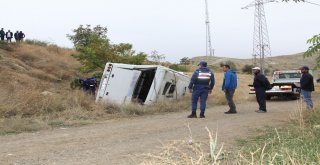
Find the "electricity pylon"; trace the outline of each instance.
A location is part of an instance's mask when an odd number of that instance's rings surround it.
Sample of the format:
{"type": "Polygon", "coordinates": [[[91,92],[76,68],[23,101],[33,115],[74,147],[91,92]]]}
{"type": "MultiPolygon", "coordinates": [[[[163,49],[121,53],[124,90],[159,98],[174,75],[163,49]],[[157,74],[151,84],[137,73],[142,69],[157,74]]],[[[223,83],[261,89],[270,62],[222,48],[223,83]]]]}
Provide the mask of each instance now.
{"type": "Polygon", "coordinates": [[[210,25],[209,17],[208,4],[207,0],[205,0],[205,7],[206,11],[205,9],[206,21],[205,19],[206,27],[206,56],[213,56],[214,54],[214,49],[212,47],[211,40],[210,25]]]}
{"type": "Polygon", "coordinates": [[[264,4],[272,2],[276,2],[276,0],[255,0],[255,1],[248,5],[242,8],[243,9],[247,9],[254,6],[255,7],[254,20],[254,24],[253,45],[253,65],[255,66],[259,65],[263,74],[264,74],[265,66],[265,57],[271,56],[271,52],[269,39],[267,26],[265,13],[264,8],[264,4]],[[258,62],[257,58],[258,56],[259,60],[258,62]]]}

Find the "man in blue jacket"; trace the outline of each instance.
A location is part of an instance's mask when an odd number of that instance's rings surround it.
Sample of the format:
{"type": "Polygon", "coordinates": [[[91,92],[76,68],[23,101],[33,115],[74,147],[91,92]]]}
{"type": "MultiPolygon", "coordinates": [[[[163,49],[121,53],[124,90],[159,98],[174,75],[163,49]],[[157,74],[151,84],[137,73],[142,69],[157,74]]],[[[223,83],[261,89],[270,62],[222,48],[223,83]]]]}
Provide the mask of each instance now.
{"type": "Polygon", "coordinates": [[[208,68],[207,67],[207,62],[203,61],[200,61],[199,65],[198,63],[199,68],[193,74],[190,83],[188,87],[190,91],[191,94],[192,92],[192,113],[187,117],[190,118],[197,118],[196,112],[198,99],[200,98],[200,118],[205,118],[205,115],[204,115],[206,107],[206,103],[208,96],[208,94],[211,94],[211,92],[214,86],[215,82],[214,75],[212,71],[208,68]]]}
{"type": "Polygon", "coordinates": [[[234,97],[235,90],[237,87],[237,78],[236,71],[235,73],[232,69],[231,70],[229,65],[226,64],[222,66],[223,71],[225,72],[224,77],[222,88],[222,89],[225,93],[225,96],[227,100],[230,109],[228,109],[230,110],[224,113],[226,114],[233,114],[237,113],[236,108],[236,106],[233,100],[233,95],[234,97]]]}

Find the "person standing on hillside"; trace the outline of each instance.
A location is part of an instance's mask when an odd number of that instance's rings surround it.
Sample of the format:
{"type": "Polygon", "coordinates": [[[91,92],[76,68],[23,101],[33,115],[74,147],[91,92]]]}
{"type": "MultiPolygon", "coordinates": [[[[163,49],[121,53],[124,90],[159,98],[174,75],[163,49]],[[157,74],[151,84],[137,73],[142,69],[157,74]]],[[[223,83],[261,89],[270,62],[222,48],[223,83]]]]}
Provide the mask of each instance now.
{"type": "Polygon", "coordinates": [[[6,37],[8,44],[10,42],[11,44],[11,39],[13,38],[13,34],[9,29],[7,33],[6,32],[6,37]]]}
{"type": "Polygon", "coordinates": [[[1,42],[2,41],[4,41],[5,35],[6,34],[3,28],[1,28],[0,33],[1,42]]]}
{"type": "Polygon", "coordinates": [[[206,107],[206,103],[208,96],[209,93],[210,95],[215,84],[215,81],[213,72],[208,68],[207,67],[207,62],[203,61],[200,61],[199,65],[198,63],[199,68],[193,73],[189,86],[188,87],[191,94],[192,92],[192,111],[188,118],[197,118],[196,112],[197,108],[197,104],[200,97],[200,118],[205,118],[205,115],[204,115],[206,107]]]}
{"type": "Polygon", "coordinates": [[[25,35],[21,30],[18,35],[20,43],[21,41],[22,43],[25,37],[25,35]]]}
{"type": "Polygon", "coordinates": [[[311,111],[313,110],[313,103],[311,97],[311,92],[315,90],[314,87],[313,77],[309,72],[309,67],[305,66],[304,66],[300,68],[302,75],[301,80],[300,78],[301,94],[307,106],[307,109],[311,111]]]}
{"type": "Polygon", "coordinates": [[[265,113],[267,112],[266,105],[266,90],[270,89],[271,86],[270,83],[266,77],[261,73],[261,69],[259,67],[256,67],[252,68],[254,76],[254,80],[253,84],[255,91],[257,101],[259,105],[259,110],[255,111],[258,113],[265,113]]]}
{"type": "Polygon", "coordinates": [[[14,34],[15,41],[18,42],[19,42],[19,31],[16,31],[14,34]]]}
{"type": "Polygon", "coordinates": [[[223,71],[225,72],[224,77],[223,83],[222,85],[222,89],[225,93],[225,96],[229,106],[229,110],[226,112],[223,113],[227,114],[233,114],[237,113],[236,108],[236,106],[233,100],[233,95],[234,97],[235,90],[237,87],[237,76],[236,72],[231,69],[229,65],[226,64],[222,66],[223,71]]]}

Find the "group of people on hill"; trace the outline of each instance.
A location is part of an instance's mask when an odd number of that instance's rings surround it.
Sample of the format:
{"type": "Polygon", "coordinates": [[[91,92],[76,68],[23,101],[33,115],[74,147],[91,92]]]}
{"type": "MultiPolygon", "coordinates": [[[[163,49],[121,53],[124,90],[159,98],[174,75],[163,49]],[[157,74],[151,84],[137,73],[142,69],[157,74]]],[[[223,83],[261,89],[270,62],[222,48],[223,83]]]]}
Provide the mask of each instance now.
{"type": "Polygon", "coordinates": [[[9,42],[11,43],[12,38],[14,38],[16,42],[22,42],[25,37],[25,35],[22,31],[18,32],[20,31],[16,31],[13,35],[13,31],[12,33],[9,29],[6,33],[3,28],[1,28],[0,33],[1,42],[2,41],[4,41],[6,37],[6,40],[9,44],[9,42]]]}
{"type": "MultiPolygon", "coordinates": [[[[199,68],[193,73],[190,83],[188,87],[192,96],[192,106],[191,113],[187,118],[197,118],[196,109],[197,111],[197,104],[200,97],[200,118],[205,118],[206,103],[209,93],[210,95],[215,84],[215,80],[213,72],[207,67],[207,62],[202,61],[198,64],[199,68]]],[[[266,100],[266,90],[270,90],[272,87],[266,76],[261,73],[261,69],[258,67],[253,67],[252,71],[254,75],[253,84],[255,91],[257,103],[259,104],[259,109],[255,111],[258,113],[267,113],[266,100]]],[[[222,65],[222,70],[225,72],[222,86],[222,90],[225,94],[225,97],[229,106],[229,110],[223,113],[228,114],[236,114],[237,112],[236,106],[233,100],[233,96],[237,87],[237,76],[236,72],[231,69],[229,65],[225,64],[226,65],[222,65]]],[[[309,111],[313,111],[313,103],[311,97],[311,92],[314,91],[314,84],[312,75],[309,72],[309,67],[305,66],[300,68],[302,75],[300,80],[301,88],[301,95],[305,102],[309,111]]]]}

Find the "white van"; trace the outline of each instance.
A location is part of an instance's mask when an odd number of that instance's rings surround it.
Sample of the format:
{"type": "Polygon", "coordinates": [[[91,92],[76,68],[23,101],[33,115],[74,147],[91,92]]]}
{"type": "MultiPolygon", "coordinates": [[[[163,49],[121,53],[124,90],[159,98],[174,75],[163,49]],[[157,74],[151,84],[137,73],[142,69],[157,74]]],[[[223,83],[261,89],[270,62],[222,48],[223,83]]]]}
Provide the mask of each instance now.
{"type": "Polygon", "coordinates": [[[149,104],[156,101],[178,99],[182,97],[186,94],[190,79],[187,75],[165,67],[156,65],[136,65],[116,63],[107,63],[104,70],[100,83],[96,98],[96,102],[104,102],[109,101],[116,102],[120,104],[131,102],[135,102],[143,104],[149,104]]]}

